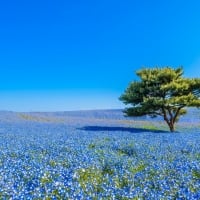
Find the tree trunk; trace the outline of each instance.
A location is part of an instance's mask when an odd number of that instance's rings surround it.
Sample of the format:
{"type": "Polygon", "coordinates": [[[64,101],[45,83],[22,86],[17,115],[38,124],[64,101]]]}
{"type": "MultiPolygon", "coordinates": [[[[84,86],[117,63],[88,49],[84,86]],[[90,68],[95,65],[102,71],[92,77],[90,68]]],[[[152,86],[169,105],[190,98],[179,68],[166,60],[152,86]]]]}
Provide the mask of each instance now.
{"type": "Polygon", "coordinates": [[[171,132],[174,132],[175,130],[174,123],[170,123],[168,124],[171,132]]]}
{"type": "Polygon", "coordinates": [[[165,120],[169,127],[170,131],[170,132],[174,132],[175,131],[175,127],[173,121],[170,121],[166,119],[165,120]]]}
{"type": "Polygon", "coordinates": [[[167,114],[165,109],[163,107],[162,112],[163,110],[163,115],[164,119],[168,125],[171,132],[174,132],[175,130],[174,124],[175,120],[175,118],[176,118],[178,114],[176,114],[176,115],[173,119],[173,116],[171,112],[171,110],[168,110],[170,117],[168,118],[167,114]]]}

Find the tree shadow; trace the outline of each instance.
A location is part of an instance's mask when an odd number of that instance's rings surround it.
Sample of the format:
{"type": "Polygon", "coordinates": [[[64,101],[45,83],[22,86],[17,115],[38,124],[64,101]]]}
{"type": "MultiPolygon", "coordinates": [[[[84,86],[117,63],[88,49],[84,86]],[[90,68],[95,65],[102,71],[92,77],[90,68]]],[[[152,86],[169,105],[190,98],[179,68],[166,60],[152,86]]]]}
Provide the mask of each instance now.
{"type": "Polygon", "coordinates": [[[168,131],[160,130],[154,130],[150,129],[138,128],[122,127],[118,127],[102,126],[85,126],[81,128],[77,128],[80,130],[87,131],[114,131],[124,132],[139,133],[145,132],[162,133],[169,133],[168,131]]]}

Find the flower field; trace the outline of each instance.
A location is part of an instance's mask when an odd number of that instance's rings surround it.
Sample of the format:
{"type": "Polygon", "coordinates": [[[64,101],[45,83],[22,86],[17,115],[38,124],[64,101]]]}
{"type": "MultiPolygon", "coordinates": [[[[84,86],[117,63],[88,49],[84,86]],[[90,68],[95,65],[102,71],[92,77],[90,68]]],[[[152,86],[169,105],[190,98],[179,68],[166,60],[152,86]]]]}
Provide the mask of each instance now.
{"type": "Polygon", "coordinates": [[[162,120],[158,119],[153,119],[146,117],[129,119],[124,117],[120,110],[67,112],[45,113],[23,113],[1,112],[0,115],[0,199],[53,199],[90,200],[100,199],[110,200],[169,199],[200,199],[200,111],[192,109],[177,125],[177,132],[173,133],[168,132],[168,128],[162,120]]]}

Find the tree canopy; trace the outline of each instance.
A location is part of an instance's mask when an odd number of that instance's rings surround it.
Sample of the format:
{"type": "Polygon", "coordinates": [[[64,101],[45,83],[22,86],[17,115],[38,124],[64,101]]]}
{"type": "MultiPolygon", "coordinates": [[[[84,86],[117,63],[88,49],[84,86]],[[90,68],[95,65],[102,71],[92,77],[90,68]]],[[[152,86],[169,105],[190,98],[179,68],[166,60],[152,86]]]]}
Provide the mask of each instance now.
{"type": "Polygon", "coordinates": [[[140,79],[141,80],[131,82],[123,94],[121,95],[120,100],[127,104],[131,106],[124,110],[127,116],[137,116],[150,115],[151,117],[162,116],[168,125],[172,133],[175,129],[174,125],[176,121],[177,122],[180,116],[186,114],[186,107],[200,107],[200,78],[187,78],[183,77],[183,68],[181,67],[176,68],[166,67],[160,68],[157,67],[153,68],[144,68],[135,72],[140,79]]]}

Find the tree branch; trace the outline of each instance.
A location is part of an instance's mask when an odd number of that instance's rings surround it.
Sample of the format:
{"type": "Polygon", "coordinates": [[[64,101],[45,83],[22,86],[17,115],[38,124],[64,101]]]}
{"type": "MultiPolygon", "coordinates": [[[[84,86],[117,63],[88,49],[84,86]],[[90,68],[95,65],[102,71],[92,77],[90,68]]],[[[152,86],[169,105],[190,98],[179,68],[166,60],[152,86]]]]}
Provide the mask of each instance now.
{"type": "Polygon", "coordinates": [[[183,107],[186,107],[184,106],[180,106],[177,110],[174,116],[173,123],[174,123],[180,111],[183,107]]]}
{"type": "Polygon", "coordinates": [[[167,123],[169,126],[169,119],[167,118],[167,114],[164,107],[162,107],[162,110],[164,119],[167,123]]]}
{"type": "Polygon", "coordinates": [[[170,118],[170,122],[172,123],[173,122],[173,118],[174,118],[170,108],[168,106],[168,110],[167,108],[170,118]]]}

